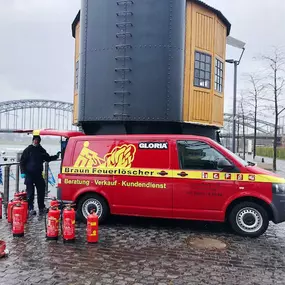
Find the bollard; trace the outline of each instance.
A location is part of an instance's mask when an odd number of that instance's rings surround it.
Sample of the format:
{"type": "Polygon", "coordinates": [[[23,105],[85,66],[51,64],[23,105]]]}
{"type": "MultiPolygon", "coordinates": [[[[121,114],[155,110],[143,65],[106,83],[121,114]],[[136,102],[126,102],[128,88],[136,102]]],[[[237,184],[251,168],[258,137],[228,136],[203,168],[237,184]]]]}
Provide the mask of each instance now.
{"type": "Polygon", "coordinates": [[[16,160],[18,163],[16,166],[16,193],[19,193],[19,189],[20,175],[20,166],[19,164],[21,157],[22,153],[17,153],[16,158],[16,160]]]}
{"type": "Polygon", "coordinates": [[[3,203],[6,215],[7,218],[7,208],[9,201],[9,180],[10,170],[10,166],[6,165],[4,168],[4,188],[3,203]]]}
{"type": "Polygon", "coordinates": [[[262,157],[261,162],[264,163],[264,158],[263,159],[262,157]]]}

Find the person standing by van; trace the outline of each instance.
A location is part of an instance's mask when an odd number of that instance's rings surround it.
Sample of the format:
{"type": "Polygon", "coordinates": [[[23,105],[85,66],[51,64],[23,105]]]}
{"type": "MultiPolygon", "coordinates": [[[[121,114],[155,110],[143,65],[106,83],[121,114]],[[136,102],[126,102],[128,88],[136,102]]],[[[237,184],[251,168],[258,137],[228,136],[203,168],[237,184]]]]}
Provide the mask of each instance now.
{"type": "Polygon", "coordinates": [[[50,156],[46,151],[40,144],[41,140],[41,136],[33,136],[32,143],[24,150],[20,160],[21,178],[25,179],[25,184],[27,189],[28,205],[30,215],[36,215],[36,211],[34,209],[34,185],[37,189],[37,199],[39,211],[39,215],[43,215],[45,213],[46,209],[44,202],[45,196],[45,182],[43,176],[43,163],[57,160],[59,157],[60,152],[53,156],[50,156]]]}

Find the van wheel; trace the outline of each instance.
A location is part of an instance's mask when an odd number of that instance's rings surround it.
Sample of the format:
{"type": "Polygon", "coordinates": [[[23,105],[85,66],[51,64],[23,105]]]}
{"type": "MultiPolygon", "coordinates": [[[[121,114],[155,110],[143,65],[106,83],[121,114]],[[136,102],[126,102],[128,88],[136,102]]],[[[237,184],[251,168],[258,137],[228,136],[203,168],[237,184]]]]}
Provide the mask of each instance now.
{"type": "Polygon", "coordinates": [[[269,220],[267,212],[263,207],[253,202],[243,202],[236,205],[231,211],[229,217],[229,222],[233,230],[238,234],[242,236],[253,237],[257,237],[263,234],[267,229],[269,224],[269,220]]]}
{"type": "Polygon", "coordinates": [[[79,200],[79,201],[77,205],[77,210],[79,219],[86,224],[87,220],[87,216],[92,212],[90,211],[94,210],[98,217],[100,223],[103,223],[109,215],[109,207],[104,198],[97,194],[90,193],[85,195],[79,200]]]}

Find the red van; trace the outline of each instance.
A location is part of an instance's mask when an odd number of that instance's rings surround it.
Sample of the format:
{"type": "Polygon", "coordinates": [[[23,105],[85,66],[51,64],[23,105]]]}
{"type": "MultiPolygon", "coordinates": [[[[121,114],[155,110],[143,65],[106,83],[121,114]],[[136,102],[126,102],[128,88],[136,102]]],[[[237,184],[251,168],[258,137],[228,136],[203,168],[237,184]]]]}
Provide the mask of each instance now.
{"type": "Polygon", "coordinates": [[[124,135],[86,136],[80,133],[66,133],[67,140],[62,161],[62,170],[58,180],[58,198],[66,202],[76,202],[79,217],[85,222],[89,212],[94,208],[102,223],[111,214],[209,221],[228,222],[236,233],[244,236],[255,237],[259,236],[267,230],[269,222],[280,223],[285,221],[285,179],[279,177],[272,173],[257,167],[243,160],[216,142],[206,137],[187,135],[124,135]]]}

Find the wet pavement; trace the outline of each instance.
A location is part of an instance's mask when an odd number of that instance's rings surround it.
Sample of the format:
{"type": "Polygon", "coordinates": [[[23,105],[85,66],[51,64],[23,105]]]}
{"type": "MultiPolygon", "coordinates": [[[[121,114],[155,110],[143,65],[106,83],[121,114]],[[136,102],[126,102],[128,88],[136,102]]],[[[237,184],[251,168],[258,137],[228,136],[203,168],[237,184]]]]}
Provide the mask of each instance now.
{"type": "Polygon", "coordinates": [[[25,238],[13,238],[10,227],[5,220],[0,220],[0,239],[6,240],[10,255],[4,259],[0,259],[0,284],[65,284],[69,285],[86,284],[158,284],[162,285],[179,284],[257,284],[285,284],[285,224],[271,225],[266,233],[261,237],[257,239],[244,238],[236,236],[223,224],[150,219],[113,217],[106,225],[100,227],[100,240],[98,244],[87,244],[85,240],[85,224],[78,224],[76,229],[77,239],[75,244],[63,244],[61,239],[57,242],[45,241],[44,220],[39,221],[36,217],[27,223],[25,238]],[[216,239],[226,244],[226,248],[217,250],[200,248],[187,241],[197,238],[205,238],[216,239]]]}

